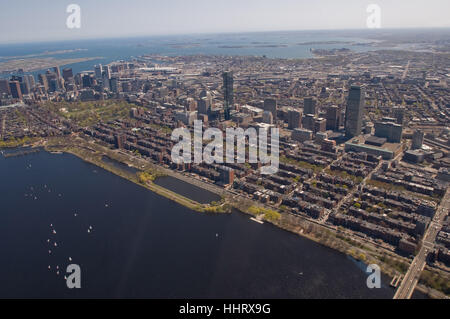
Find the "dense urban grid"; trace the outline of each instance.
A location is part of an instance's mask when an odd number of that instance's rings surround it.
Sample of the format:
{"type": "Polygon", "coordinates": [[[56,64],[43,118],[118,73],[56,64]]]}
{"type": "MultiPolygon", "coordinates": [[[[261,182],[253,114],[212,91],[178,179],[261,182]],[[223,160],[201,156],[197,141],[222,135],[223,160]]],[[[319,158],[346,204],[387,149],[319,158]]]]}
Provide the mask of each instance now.
{"type": "MultiPolygon", "coordinates": [[[[224,193],[234,198],[243,198],[282,215],[297,216],[414,260],[397,293],[398,297],[410,297],[426,263],[446,273],[450,272],[450,219],[449,214],[450,148],[449,54],[436,52],[376,51],[357,53],[342,51],[320,51],[314,59],[269,59],[265,57],[199,56],[142,56],[131,61],[119,61],[106,65],[96,65],[95,70],[73,74],[72,69],[55,67],[37,76],[19,73],[0,82],[0,143],[7,145],[35,139],[74,135],[181,173],[187,177],[223,188],[224,193]],[[204,128],[215,127],[224,130],[230,127],[265,129],[276,127],[280,129],[280,161],[278,173],[271,175],[260,175],[261,163],[193,163],[175,164],[170,157],[174,143],[170,135],[175,128],[186,127],[193,131],[195,120],[202,120],[204,128]]],[[[247,152],[251,146],[246,139],[247,152]]]]}

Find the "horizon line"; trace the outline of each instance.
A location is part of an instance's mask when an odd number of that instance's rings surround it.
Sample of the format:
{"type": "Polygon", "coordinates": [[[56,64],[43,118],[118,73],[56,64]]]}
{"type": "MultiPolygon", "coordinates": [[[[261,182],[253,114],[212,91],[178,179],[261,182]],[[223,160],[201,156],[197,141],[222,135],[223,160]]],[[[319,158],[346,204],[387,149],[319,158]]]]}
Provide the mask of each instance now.
{"type": "Polygon", "coordinates": [[[363,31],[377,33],[375,32],[390,31],[413,30],[427,30],[450,29],[450,26],[441,26],[439,27],[401,27],[379,28],[372,29],[368,28],[346,28],[324,29],[293,29],[271,30],[249,31],[229,31],[207,32],[176,33],[158,34],[141,34],[114,36],[92,36],[67,39],[54,39],[30,41],[26,41],[0,42],[0,46],[31,44],[39,44],[78,41],[103,40],[122,39],[129,38],[131,39],[157,37],[185,36],[206,35],[215,35],[238,34],[267,33],[292,32],[326,32],[359,31],[363,31]]]}

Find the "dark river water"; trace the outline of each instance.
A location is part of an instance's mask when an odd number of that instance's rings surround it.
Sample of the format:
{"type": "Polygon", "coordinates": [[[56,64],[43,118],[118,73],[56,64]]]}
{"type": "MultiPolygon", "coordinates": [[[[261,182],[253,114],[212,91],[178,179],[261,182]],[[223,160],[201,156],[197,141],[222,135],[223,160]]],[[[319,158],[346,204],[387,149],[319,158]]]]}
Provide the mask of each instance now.
{"type": "Polygon", "coordinates": [[[370,290],[366,285],[367,275],[362,267],[344,255],[305,239],[267,224],[261,225],[250,220],[248,216],[238,213],[226,215],[207,215],[194,212],[110,173],[68,154],[55,155],[44,151],[20,157],[6,158],[0,156],[0,297],[41,298],[101,297],[110,298],[335,298],[392,298],[394,292],[387,284],[389,279],[383,277],[383,288],[370,290]],[[81,289],[68,289],[64,277],[67,266],[73,263],[81,266],[81,289]]]}
{"type": "Polygon", "coordinates": [[[214,201],[218,201],[222,198],[220,196],[211,192],[206,191],[201,188],[178,179],[171,176],[164,176],[156,179],[154,182],[156,184],[179,194],[203,204],[210,203],[214,201]]]}

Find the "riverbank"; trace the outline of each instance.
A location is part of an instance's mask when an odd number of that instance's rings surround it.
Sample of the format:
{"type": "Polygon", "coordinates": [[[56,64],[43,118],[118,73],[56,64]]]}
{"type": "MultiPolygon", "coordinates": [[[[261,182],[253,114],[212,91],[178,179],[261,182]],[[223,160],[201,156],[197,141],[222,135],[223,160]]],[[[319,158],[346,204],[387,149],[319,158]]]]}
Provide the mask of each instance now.
{"type": "MultiPolygon", "coordinates": [[[[173,201],[192,210],[203,213],[230,213],[233,208],[252,216],[270,223],[278,227],[318,243],[326,247],[331,248],[366,264],[375,264],[379,265],[383,273],[391,277],[405,273],[409,266],[410,261],[406,258],[397,255],[393,252],[382,249],[348,234],[342,230],[314,222],[302,217],[265,208],[249,199],[244,199],[240,196],[230,197],[224,197],[220,202],[209,205],[202,204],[155,184],[154,179],[159,176],[164,176],[163,171],[158,166],[143,160],[133,157],[126,153],[93,143],[78,137],[73,138],[54,138],[36,144],[36,146],[44,146],[47,151],[54,152],[63,152],[72,154],[83,160],[148,189],[157,194],[173,201]],[[137,169],[140,173],[136,174],[119,168],[114,165],[110,165],[102,160],[103,156],[137,169]],[[143,173],[147,175],[142,178],[143,173]]],[[[418,286],[417,289],[425,293],[430,293],[429,289],[423,286],[418,286]]],[[[439,295],[434,292],[434,296],[439,295]]]]}
{"type": "Polygon", "coordinates": [[[166,176],[163,172],[151,164],[138,167],[128,165],[136,169],[138,173],[132,173],[117,166],[101,160],[105,155],[110,159],[119,163],[128,164],[124,156],[107,149],[98,150],[96,145],[75,145],[65,146],[59,143],[53,143],[51,142],[44,146],[46,150],[50,152],[64,152],[74,155],[87,162],[102,168],[110,172],[148,189],[157,194],[197,212],[204,213],[231,213],[231,208],[224,199],[219,202],[208,204],[203,204],[171,191],[154,183],[154,181],[157,177],[166,176]]]}

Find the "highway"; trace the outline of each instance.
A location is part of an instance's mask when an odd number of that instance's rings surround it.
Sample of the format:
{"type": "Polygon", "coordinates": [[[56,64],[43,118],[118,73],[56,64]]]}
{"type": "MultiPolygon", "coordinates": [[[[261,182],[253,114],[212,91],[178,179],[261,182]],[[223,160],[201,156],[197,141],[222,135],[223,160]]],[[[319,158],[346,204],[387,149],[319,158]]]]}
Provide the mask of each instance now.
{"type": "Polygon", "coordinates": [[[434,247],[436,237],[442,226],[442,223],[450,210],[450,188],[448,188],[446,194],[445,194],[437,211],[424,236],[422,246],[419,252],[414,259],[409,268],[402,282],[394,295],[394,299],[410,299],[419,280],[421,274],[426,264],[426,260],[429,253],[434,247]]]}

